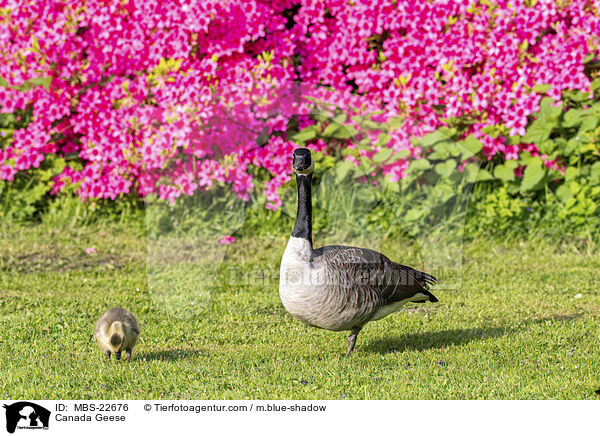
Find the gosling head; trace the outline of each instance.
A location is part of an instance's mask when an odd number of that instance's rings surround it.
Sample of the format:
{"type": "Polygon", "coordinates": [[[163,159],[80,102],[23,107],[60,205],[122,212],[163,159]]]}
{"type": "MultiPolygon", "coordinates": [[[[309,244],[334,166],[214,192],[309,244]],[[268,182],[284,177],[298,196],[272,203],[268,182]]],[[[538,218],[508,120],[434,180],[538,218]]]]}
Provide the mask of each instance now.
{"type": "Polygon", "coordinates": [[[115,353],[119,353],[122,347],[124,340],[124,333],[122,323],[116,320],[111,326],[109,333],[110,335],[110,345],[115,353]]]}
{"type": "Polygon", "coordinates": [[[314,169],[314,162],[312,158],[310,150],[306,148],[299,148],[294,150],[293,157],[293,168],[294,172],[298,175],[309,175],[313,173],[314,169]]]}
{"type": "Polygon", "coordinates": [[[123,343],[123,337],[117,333],[113,333],[110,338],[110,344],[112,348],[115,353],[119,352],[123,343]]]}

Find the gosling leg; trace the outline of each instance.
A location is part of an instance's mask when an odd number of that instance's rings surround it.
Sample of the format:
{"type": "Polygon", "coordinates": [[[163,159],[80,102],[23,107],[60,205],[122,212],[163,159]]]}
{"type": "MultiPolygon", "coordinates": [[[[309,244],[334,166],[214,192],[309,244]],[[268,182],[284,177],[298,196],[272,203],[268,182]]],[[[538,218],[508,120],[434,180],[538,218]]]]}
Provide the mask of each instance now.
{"type": "Polygon", "coordinates": [[[132,350],[131,348],[127,348],[126,351],[128,362],[129,364],[131,359],[132,350]]]}
{"type": "Polygon", "coordinates": [[[351,333],[348,338],[348,346],[346,354],[345,353],[345,358],[349,357],[355,345],[357,337],[362,328],[363,327],[354,327],[351,331],[351,333]]]}
{"type": "Polygon", "coordinates": [[[106,349],[105,354],[108,360],[112,359],[111,358],[111,352],[107,350],[106,349]]]}

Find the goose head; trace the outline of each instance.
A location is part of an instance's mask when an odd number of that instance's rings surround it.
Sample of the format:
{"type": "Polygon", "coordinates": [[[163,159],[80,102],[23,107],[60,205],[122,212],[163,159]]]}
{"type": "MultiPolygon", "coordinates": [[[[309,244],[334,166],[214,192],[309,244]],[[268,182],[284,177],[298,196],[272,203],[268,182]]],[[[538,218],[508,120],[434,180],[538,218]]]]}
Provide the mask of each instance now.
{"type": "Polygon", "coordinates": [[[298,175],[308,175],[313,173],[314,169],[314,162],[312,158],[310,150],[306,148],[299,148],[294,150],[293,157],[293,168],[294,172],[298,175]]]}

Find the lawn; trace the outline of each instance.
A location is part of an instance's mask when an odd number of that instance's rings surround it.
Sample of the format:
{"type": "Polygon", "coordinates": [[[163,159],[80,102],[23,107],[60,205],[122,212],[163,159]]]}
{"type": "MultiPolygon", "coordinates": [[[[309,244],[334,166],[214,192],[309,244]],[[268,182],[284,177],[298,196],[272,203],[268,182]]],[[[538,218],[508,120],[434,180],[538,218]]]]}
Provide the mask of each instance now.
{"type": "MultiPolygon", "coordinates": [[[[147,244],[145,234],[139,227],[117,226],[56,230],[41,225],[4,227],[0,232],[0,390],[3,399],[492,399],[593,399],[600,384],[600,324],[600,252],[599,247],[538,241],[470,242],[463,247],[463,283],[458,289],[433,289],[440,303],[408,306],[402,311],[366,326],[360,334],[353,356],[343,360],[347,335],[306,327],[290,317],[280,304],[276,278],[267,275],[276,270],[287,238],[243,239],[219,250],[216,244],[165,237],[147,244]],[[137,317],[143,332],[130,364],[125,361],[106,360],[91,338],[95,321],[106,309],[118,305],[131,310],[137,317]],[[258,271],[267,271],[266,279],[256,275],[258,271]],[[96,253],[86,254],[86,248],[94,248],[96,253]]],[[[419,266],[418,251],[388,242],[385,252],[398,261],[419,266]]]]}

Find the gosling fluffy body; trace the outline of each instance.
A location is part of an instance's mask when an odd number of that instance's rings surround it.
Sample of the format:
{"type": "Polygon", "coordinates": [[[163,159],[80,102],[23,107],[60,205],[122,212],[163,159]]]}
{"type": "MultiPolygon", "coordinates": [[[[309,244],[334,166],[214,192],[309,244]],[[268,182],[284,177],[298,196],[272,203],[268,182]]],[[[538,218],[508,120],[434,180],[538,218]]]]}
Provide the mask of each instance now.
{"type": "Polygon", "coordinates": [[[112,308],[103,314],[97,322],[95,330],[95,339],[100,347],[104,352],[109,360],[113,351],[117,360],[120,359],[122,350],[126,352],[129,362],[131,358],[132,350],[136,343],[140,333],[140,330],[137,321],[132,313],[121,308],[112,308]]]}

